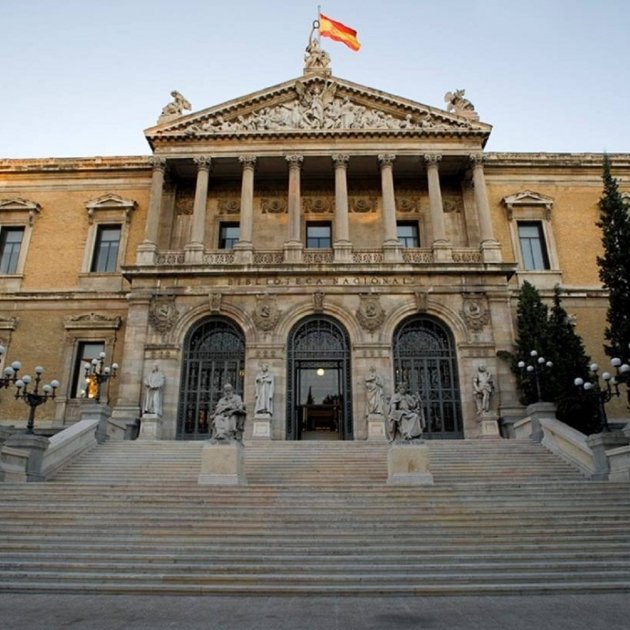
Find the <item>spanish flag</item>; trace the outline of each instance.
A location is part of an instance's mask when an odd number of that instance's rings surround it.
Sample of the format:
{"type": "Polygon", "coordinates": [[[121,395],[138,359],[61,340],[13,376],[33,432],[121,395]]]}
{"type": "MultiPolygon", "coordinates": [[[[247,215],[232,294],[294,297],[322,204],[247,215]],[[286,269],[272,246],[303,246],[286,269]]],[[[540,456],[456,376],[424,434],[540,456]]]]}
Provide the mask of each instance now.
{"type": "Polygon", "coordinates": [[[360,44],[357,39],[357,32],[341,23],[333,20],[320,13],[319,19],[320,27],[319,25],[320,35],[345,44],[354,51],[358,51],[360,48],[360,44]]]}

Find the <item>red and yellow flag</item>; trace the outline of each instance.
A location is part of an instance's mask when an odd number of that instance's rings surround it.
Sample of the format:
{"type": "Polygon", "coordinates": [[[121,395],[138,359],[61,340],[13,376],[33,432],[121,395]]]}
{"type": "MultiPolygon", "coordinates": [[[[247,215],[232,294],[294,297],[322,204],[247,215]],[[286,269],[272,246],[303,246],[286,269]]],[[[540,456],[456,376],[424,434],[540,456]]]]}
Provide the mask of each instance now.
{"type": "Polygon", "coordinates": [[[357,38],[357,33],[356,31],[341,23],[333,20],[322,14],[320,14],[319,19],[320,27],[319,25],[320,35],[343,43],[353,50],[358,51],[361,46],[357,38]]]}

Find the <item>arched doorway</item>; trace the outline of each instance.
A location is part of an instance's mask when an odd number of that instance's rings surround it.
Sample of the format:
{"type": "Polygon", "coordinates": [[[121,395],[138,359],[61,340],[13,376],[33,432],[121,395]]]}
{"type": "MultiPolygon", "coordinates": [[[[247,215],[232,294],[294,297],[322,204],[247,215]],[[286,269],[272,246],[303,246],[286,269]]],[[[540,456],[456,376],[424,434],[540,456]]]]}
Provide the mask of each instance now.
{"type": "Polygon", "coordinates": [[[350,352],[349,336],[344,327],[330,317],[316,315],[307,317],[294,326],[288,337],[287,394],[287,439],[293,440],[308,439],[343,439],[348,440],[353,438],[350,352]]]}
{"type": "Polygon", "coordinates": [[[427,423],[425,438],[463,438],[463,429],[460,391],[454,342],[449,329],[435,319],[428,316],[415,316],[402,322],[395,331],[393,342],[394,371],[395,383],[406,382],[411,393],[419,392],[422,399],[427,423]]]}
{"type": "Polygon", "coordinates": [[[234,388],[236,393],[242,396],[244,375],[245,345],[243,332],[230,320],[220,317],[210,317],[199,322],[189,330],[184,341],[182,370],[177,423],[177,439],[208,439],[210,429],[210,417],[226,383],[230,383],[234,388]]]}

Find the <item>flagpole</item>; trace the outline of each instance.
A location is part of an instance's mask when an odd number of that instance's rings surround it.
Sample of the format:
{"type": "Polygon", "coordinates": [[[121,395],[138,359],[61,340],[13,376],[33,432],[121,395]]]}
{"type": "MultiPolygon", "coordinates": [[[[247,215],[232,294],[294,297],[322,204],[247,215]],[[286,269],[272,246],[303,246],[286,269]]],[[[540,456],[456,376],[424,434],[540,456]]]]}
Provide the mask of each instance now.
{"type": "Polygon", "coordinates": [[[321,45],[320,25],[321,17],[321,5],[317,5],[317,28],[318,44],[321,45]]]}

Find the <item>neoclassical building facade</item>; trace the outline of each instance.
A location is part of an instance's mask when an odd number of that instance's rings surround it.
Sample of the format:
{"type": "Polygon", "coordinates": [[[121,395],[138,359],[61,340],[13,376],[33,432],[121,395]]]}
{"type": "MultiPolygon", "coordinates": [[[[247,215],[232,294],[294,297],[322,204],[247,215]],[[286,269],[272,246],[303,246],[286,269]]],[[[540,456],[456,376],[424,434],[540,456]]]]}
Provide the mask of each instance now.
{"type": "MultiPolygon", "coordinates": [[[[0,160],[0,342],[7,348],[4,363],[20,358],[25,372],[38,363],[62,383],[57,398],[38,410],[38,424],[59,427],[75,422],[92,394],[82,368],[102,352],[121,369],[102,394],[116,423],[131,423],[142,416],[143,381],[156,364],[166,377],[159,431],[161,439],[206,439],[211,415],[225,382],[233,385],[251,412],[255,405],[255,376],[264,364],[274,379],[271,439],[367,439],[371,430],[365,379],[375,372],[387,398],[401,381],[422,397],[429,438],[475,438],[481,434],[472,383],[480,364],[495,375],[490,415],[510,419],[522,413],[510,370],[496,355],[513,348],[515,297],[520,281],[530,279],[547,297],[557,283],[592,356],[600,356],[607,301],[598,279],[595,259],[600,250],[597,203],[601,193],[601,155],[490,153],[483,150],[491,132],[461,91],[447,94],[447,109],[428,106],[332,76],[327,59],[308,57],[301,77],[195,113],[177,91],[155,125],[145,131],[151,156],[71,159],[0,160]]],[[[26,415],[23,406],[4,390],[0,404],[0,422],[18,425],[26,415]]],[[[621,189],[630,192],[630,155],[610,155],[621,189]]]]}

